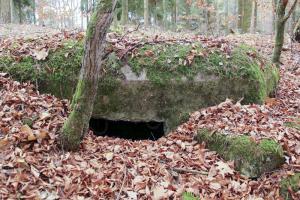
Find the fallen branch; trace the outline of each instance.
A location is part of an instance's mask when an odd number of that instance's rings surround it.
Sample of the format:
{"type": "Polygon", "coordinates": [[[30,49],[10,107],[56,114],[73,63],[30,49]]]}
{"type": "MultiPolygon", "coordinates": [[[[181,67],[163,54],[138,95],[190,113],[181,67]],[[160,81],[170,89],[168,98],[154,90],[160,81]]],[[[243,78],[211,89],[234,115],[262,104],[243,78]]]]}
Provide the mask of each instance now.
{"type": "Polygon", "coordinates": [[[208,175],[208,172],[201,171],[188,169],[178,168],[171,168],[171,170],[172,170],[179,173],[188,173],[197,174],[204,175],[208,175]]]}
{"type": "Polygon", "coordinates": [[[125,36],[136,31],[138,31],[139,28],[141,24],[140,22],[137,27],[133,30],[132,31],[128,31],[117,41],[119,42],[123,40],[125,36]]]}
{"type": "Polygon", "coordinates": [[[123,190],[124,185],[127,177],[127,168],[125,164],[124,171],[124,175],[121,187],[117,197],[116,200],[119,200],[122,192],[123,190]]]}

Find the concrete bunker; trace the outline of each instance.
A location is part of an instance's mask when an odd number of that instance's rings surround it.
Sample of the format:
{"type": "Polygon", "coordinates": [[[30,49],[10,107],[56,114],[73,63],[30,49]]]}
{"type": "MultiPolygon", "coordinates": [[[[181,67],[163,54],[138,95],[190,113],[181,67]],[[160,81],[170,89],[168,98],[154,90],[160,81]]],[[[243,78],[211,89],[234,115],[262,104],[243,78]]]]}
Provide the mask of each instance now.
{"type": "MultiPolygon", "coordinates": [[[[102,66],[102,76],[92,115],[93,119],[108,119],[115,122],[164,122],[164,135],[173,130],[189,118],[189,114],[202,108],[216,105],[229,98],[237,101],[243,99],[242,103],[263,103],[266,97],[275,91],[279,78],[278,69],[272,65],[254,49],[244,45],[231,47],[230,51],[225,52],[216,47],[209,48],[199,42],[191,43],[174,43],[145,44],[137,47],[133,52],[120,59],[118,52],[114,50],[109,54],[102,66]]],[[[36,81],[41,92],[53,94],[58,97],[72,99],[78,78],[83,54],[83,45],[80,41],[66,43],[63,47],[50,53],[45,61],[37,61],[28,56],[17,62],[9,57],[0,57],[0,70],[9,73],[17,80],[27,80],[36,81]],[[35,66],[40,66],[38,71],[35,66]]]]}

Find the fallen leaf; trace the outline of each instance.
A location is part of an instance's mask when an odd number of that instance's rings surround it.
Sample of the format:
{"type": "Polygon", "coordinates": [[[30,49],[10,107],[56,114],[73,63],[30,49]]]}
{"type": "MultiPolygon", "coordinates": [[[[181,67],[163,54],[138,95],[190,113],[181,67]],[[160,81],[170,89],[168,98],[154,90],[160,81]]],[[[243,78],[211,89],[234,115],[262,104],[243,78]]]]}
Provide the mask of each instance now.
{"type": "Polygon", "coordinates": [[[8,138],[3,138],[5,139],[1,139],[0,142],[0,149],[4,149],[5,147],[9,145],[10,142],[8,138]]]}
{"type": "Polygon", "coordinates": [[[104,157],[105,157],[107,161],[111,161],[113,159],[114,155],[114,153],[110,152],[105,154],[104,153],[104,157]]]}
{"type": "Polygon", "coordinates": [[[234,174],[234,171],[230,168],[228,164],[221,161],[220,161],[215,164],[217,165],[216,169],[220,171],[219,172],[224,178],[225,176],[225,175],[229,174],[233,175],[231,174],[234,174]]]}

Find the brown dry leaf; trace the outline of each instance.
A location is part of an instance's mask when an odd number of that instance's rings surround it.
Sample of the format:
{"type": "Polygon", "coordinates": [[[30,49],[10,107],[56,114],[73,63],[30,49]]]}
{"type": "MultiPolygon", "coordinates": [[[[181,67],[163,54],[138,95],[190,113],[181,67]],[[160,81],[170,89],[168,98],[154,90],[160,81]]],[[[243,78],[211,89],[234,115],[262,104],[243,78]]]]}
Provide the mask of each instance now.
{"type": "Polygon", "coordinates": [[[4,149],[6,147],[10,144],[10,142],[8,138],[2,138],[4,139],[0,139],[0,149],[4,149]]]}
{"type": "Polygon", "coordinates": [[[210,189],[217,190],[221,189],[221,184],[216,182],[211,182],[209,186],[210,189]]]}
{"type": "Polygon", "coordinates": [[[37,139],[44,139],[48,137],[49,135],[49,133],[45,130],[39,130],[37,134],[37,139]]]}
{"type": "Polygon", "coordinates": [[[278,104],[277,101],[277,99],[275,98],[271,98],[267,97],[265,101],[265,104],[270,106],[274,106],[278,104]]]}
{"type": "Polygon", "coordinates": [[[107,161],[111,161],[113,159],[114,155],[115,154],[111,152],[107,152],[109,153],[104,154],[104,158],[105,157],[107,161]]]}
{"type": "Polygon", "coordinates": [[[145,56],[149,57],[153,57],[154,56],[154,52],[150,50],[146,50],[144,53],[145,56]]]}
{"type": "Polygon", "coordinates": [[[153,200],[161,200],[168,197],[167,195],[167,191],[161,186],[156,186],[153,190],[153,200]]]}
{"type": "Polygon", "coordinates": [[[232,175],[234,174],[234,171],[230,168],[228,164],[221,161],[219,161],[215,164],[217,165],[216,168],[216,169],[220,171],[218,172],[224,177],[229,174],[232,175]]]}

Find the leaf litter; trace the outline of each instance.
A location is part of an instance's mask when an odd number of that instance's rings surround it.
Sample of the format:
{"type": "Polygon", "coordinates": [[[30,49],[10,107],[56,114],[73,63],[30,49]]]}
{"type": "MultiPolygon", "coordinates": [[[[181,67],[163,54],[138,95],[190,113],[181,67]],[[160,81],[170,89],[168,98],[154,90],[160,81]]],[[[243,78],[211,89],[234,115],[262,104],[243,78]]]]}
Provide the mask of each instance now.
{"type": "MultiPolygon", "coordinates": [[[[114,199],[118,198],[123,199],[181,199],[182,193],[186,191],[193,193],[202,199],[279,199],[279,184],[281,179],[300,171],[300,134],[298,129],[284,125],[285,123],[293,122],[300,118],[300,70],[298,61],[300,54],[300,46],[296,45],[297,52],[284,52],[280,84],[275,98],[270,98],[262,105],[242,105],[238,102],[227,100],[221,104],[197,111],[191,114],[189,121],[182,125],[175,131],[157,141],[133,141],[116,138],[102,137],[96,137],[90,131],[85,137],[78,152],[64,152],[59,147],[58,140],[58,134],[69,112],[69,102],[65,100],[60,100],[50,95],[40,95],[30,83],[20,83],[13,80],[4,73],[0,73],[0,171],[0,199],[114,199]],[[214,152],[207,150],[204,144],[197,144],[193,139],[197,129],[202,127],[211,128],[227,134],[249,134],[256,140],[263,138],[272,138],[281,143],[285,150],[286,156],[286,162],[281,169],[269,174],[264,175],[255,181],[241,175],[233,169],[234,163],[224,161],[214,152]],[[23,123],[28,120],[32,123],[23,123]]],[[[255,44],[263,53],[270,54],[272,49],[267,39],[252,35],[227,38],[231,43],[250,41],[261,41],[260,45],[255,44]]],[[[120,56],[133,49],[134,45],[117,45],[122,46],[120,56]]],[[[1,39],[1,48],[7,41],[1,39]]],[[[62,43],[58,42],[52,47],[55,48],[62,43]]],[[[190,60],[195,55],[189,55],[190,60]]],[[[299,192],[293,195],[299,197],[299,192]]],[[[156,36],[152,41],[158,40],[156,36]]],[[[23,54],[29,55],[30,51],[23,54]]]]}

